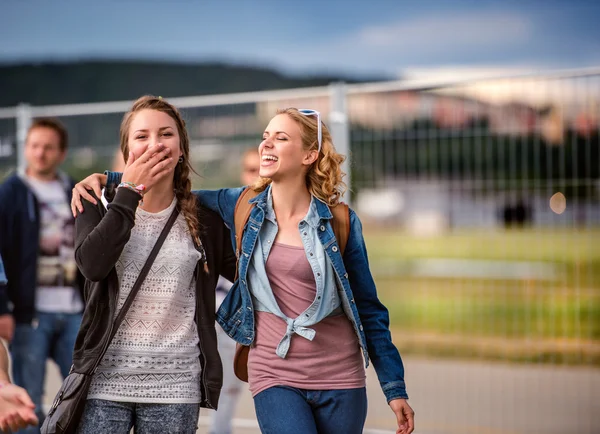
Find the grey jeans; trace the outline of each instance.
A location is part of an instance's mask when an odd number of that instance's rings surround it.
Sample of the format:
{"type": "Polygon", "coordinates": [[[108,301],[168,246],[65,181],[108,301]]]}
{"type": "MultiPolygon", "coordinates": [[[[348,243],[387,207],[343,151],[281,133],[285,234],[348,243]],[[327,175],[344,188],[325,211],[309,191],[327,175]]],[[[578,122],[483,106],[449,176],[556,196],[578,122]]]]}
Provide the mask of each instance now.
{"type": "Polygon", "coordinates": [[[86,402],[84,412],[77,431],[78,434],[98,434],[102,433],[119,434],[128,434],[133,426],[135,434],[195,434],[197,429],[200,404],[159,404],[129,403],[95,399],[91,399],[86,402]]]}

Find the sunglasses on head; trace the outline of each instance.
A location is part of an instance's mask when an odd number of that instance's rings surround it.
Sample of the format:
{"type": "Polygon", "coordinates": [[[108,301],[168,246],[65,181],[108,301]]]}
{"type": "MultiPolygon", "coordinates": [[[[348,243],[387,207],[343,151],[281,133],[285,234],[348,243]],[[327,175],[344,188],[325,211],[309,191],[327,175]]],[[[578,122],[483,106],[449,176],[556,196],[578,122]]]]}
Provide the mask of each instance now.
{"type": "Polygon", "coordinates": [[[309,109],[298,109],[298,111],[304,115],[309,116],[315,115],[317,119],[318,133],[317,131],[318,137],[317,135],[318,143],[318,152],[320,153],[322,145],[322,128],[321,123],[320,112],[315,110],[309,109]]]}

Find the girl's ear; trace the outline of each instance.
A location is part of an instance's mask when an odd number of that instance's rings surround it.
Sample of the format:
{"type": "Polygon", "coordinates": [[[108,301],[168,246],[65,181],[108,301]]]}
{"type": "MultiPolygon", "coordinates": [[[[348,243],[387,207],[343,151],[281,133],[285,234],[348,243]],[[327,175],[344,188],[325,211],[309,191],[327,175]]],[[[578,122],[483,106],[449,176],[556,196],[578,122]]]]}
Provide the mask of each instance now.
{"type": "Polygon", "coordinates": [[[318,158],[318,152],[317,150],[313,150],[306,153],[303,159],[303,164],[309,166],[313,164],[318,158]]]}

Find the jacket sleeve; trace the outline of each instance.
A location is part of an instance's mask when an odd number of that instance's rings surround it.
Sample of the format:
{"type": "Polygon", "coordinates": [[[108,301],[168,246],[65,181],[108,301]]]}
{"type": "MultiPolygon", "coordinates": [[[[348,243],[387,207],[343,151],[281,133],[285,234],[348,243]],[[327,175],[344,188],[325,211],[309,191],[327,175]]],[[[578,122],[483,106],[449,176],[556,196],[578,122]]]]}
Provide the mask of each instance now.
{"type": "Polygon", "coordinates": [[[227,279],[231,282],[234,282],[235,278],[236,269],[237,263],[237,259],[235,255],[231,241],[230,231],[226,227],[223,229],[222,246],[223,255],[222,262],[222,267],[219,274],[227,279]]]}
{"type": "Polygon", "coordinates": [[[230,188],[215,190],[197,190],[193,192],[197,197],[201,205],[219,214],[230,231],[233,239],[235,226],[234,223],[234,214],[237,201],[245,187],[241,187],[239,188],[230,188]]]}
{"type": "Polygon", "coordinates": [[[122,177],[122,172],[116,172],[106,171],[103,173],[107,175],[106,186],[109,190],[114,190],[121,181],[122,177]]]}
{"type": "Polygon", "coordinates": [[[397,398],[408,398],[404,378],[404,366],[399,353],[392,341],[389,325],[389,314],[387,309],[381,302],[378,297],[374,280],[370,271],[366,247],[362,232],[362,225],[357,215],[351,210],[350,221],[351,229],[344,256],[344,262],[350,284],[366,339],[367,350],[375,368],[379,381],[388,402],[397,398]]]}
{"type": "Polygon", "coordinates": [[[83,199],[84,212],[78,215],[75,222],[76,239],[75,246],[75,258],[78,266],[85,278],[91,281],[100,281],[106,277],[116,263],[130,237],[131,230],[134,225],[135,211],[141,197],[135,192],[122,188],[117,190],[114,200],[108,206],[107,211],[103,216],[100,209],[103,205],[99,200],[97,206],[83,199]]]}

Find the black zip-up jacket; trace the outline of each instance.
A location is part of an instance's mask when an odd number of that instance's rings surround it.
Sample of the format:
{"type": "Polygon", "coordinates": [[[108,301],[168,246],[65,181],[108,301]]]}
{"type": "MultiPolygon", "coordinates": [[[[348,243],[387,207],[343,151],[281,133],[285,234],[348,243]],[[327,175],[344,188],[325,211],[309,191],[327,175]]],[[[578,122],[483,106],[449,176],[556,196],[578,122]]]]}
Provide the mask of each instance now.
{"type": "MultiPolygon", "coordinates": [[[[116,311],[119,289],[118,278],[115,265],[130,237],[140,196],[135,192],[122,188],[117,191],[107,208],[98,200],[97,206],[83,200],[84,212],[76,217],[76,237],[75,256],[78,266],[86,279],[85,288],[85,307],[81,327],[76,340],[73,359],[73,372],[92,373],[94,359],[107,345],[116,311]]],[[[215,289],[220,274],[229,279],[234,279],[236,260],[231,244],[229,231],[217,214],[198,205],[198,215],[201,227],[200,237],[206,256],[209,273],[204,272],[204,264],[199,261],[196,267],[196,320],[199,337],[201,372],[201,407],[216,409],[222,384],[222,364],[218,353],[215,326],[215,289]]]]}
{"type": "MultiPolygon", "coordinates": [[[[35,299],[37,284],[38,262],[40,250],[40,214],[38,201],[32,190],[27,183],[24,173],[15,174],[7,178],[0,186],[0,255],[3,261],[7,280],[5,284],[0,283],[0,315],[11,313],[17,323],[32,323],[35,317],[35,299]]],[[[63,173],[59,173],[58,178],[62,183],[68,203],[70,203],[74,181],[63,173]]],[[[79,289],[83,295],[84,277],[78,271],[77,280],[79,289]]]]}

